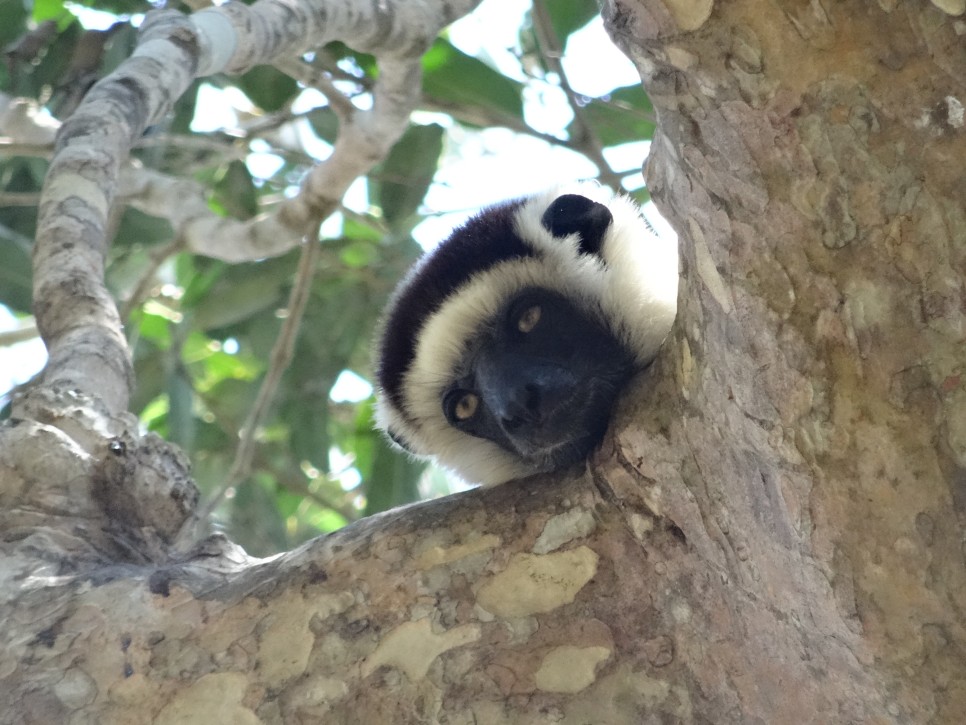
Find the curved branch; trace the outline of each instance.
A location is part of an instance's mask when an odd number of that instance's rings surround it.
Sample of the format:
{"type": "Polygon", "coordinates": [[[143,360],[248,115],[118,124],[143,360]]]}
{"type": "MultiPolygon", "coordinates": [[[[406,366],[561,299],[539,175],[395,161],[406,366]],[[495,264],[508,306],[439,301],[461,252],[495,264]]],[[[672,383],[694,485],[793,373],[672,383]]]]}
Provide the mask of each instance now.
{"type": "Polygon", "coordinates": [[[200,510],[197,519],[205,523],[229,489],[239,484],[249,475],[255,451],[257,431],[268,412],[284,372],[292,360],[299,329],[309,300],[317,262],[321,248],[317,233],[305,239],[294,284],[290,294],[287,313],[270,355],[269,366],[263,379],[255,401],[239,433],[239,442],[232,465],[223,481],[200,510]]]}
{"type": "Polygon", "coordinates": [[[41,379],[48,384],[61,384],[102,398],[111,411],[125,410],[133,377],[129,355],[115,303],[104,284],[104,268],[107,245],[106,232],[121,163],[148,123],[169,110],[173,101],[187,88],[198,65],[198,43],[184,42],[188,21],[177,13],[161,12],[145,22],[138,51],[112,74],[93,87],[75,113],[61,127],[42,194],[34,255],[34,298],[37,323],[50,355],[41,379]]]}
{"type": "Polygon", "coordinates": [[[333,210],[350,182],[377,162],[402,132],[418,95],[419,57],[442,27],[473,8],[479,1],[347,3],[321,0],[262,0],[251,7],[239,3],[198,11],[189,18],[168,9],[149,14],[142,28],[140,42],[131,58],[93,87],[73,115],[61,127],[41,199],[34,257],[34,294],[37,323],[50,355],[42,381],[101,397],[110,411],[126,410],[133,372],[116,305],[103,283],[109,211],[115,199],[119,171],[129,151],[146,127],[166,114],[195,77],[221,71],[236,72],[337,39],[376,55],[381,65],[372,111],[356,114],[340,135],[331,157],[308,176],[298,197],[283,204],[276,215],[243,224],[206,217],[189,226],[185,239],[191,250],[233,261],[281,253],[296,246],[314,224],[333,210]]]}

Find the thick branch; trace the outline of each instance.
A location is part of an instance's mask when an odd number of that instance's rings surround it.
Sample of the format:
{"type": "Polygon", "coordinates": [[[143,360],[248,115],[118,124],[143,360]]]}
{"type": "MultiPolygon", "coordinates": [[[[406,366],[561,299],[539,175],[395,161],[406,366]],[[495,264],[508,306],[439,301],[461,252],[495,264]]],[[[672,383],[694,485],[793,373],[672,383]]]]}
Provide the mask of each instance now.
{"type": "Polygon", "coordinates": [[[72,117],[61,127],[40,205],[36,245],[34,249],[34,298],[37,323],[50,354],[43,380],[102,395],[110,410],[125,409],[133,375],[115,304],[103,283],[108,213],[113,201],[119,167],[134,140],[139,137],[148,123],[170,109],[171,102],[187,88],[197,64],[196,44],[173,42],[183,36],[186,22],[174,13],[159,13],[144,25],[141,48],[151,48],[152,54],[138,53],[92,90],[72,117]]]}

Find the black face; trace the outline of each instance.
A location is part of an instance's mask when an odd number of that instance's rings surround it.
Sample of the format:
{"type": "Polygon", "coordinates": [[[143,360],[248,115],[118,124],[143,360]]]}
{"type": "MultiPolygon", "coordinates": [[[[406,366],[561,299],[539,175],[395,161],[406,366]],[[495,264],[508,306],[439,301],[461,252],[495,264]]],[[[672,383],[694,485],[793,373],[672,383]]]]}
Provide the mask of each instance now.
{"type": "Polygon", "coordinates": [[[561,295],[540,289],[528,289],[514,297],[470,352],[465,374],[443,394],[442,409],[451,425],[468,434],[493,441],[505,449],[520,456],[537,470],[546,471],[579,461],[591,451],[604,435],[615,399],[633,371],[632,357],[599,322],[582,313],[561,295]]]}

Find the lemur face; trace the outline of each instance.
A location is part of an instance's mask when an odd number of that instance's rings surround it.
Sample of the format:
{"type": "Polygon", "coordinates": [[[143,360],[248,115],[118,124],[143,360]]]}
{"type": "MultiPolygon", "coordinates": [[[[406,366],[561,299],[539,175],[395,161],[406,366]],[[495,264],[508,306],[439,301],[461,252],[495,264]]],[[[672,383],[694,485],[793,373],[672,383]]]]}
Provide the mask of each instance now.
{"type": "Polygon", "coordinates": [[[413,267],[390,301],[377,350],[378,423],[394,441],[412,453],[430,457],[470,481],[486,485],[559,468],[582,460],[602,438],[615,402],[628,379],[652,360],[673,322],[677,274],[676,260],[646,227],[635,204],[592,184],[582,184],[488,208],[459,228],[413,267]]]}

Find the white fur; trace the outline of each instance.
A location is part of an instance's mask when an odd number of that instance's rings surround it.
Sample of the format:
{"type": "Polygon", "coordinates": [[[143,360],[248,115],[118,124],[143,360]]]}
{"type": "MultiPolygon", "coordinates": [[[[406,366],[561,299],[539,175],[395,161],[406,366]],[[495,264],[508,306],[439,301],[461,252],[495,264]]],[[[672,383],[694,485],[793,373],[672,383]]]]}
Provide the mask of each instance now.
{"type": "Polygon", "coordinates": [[[647,228],[634,202],[592,182],[558,187],[535,196],[515,212],[516,229],[525,242],[544,256],[509,260],[474,276],[426,320],[419,337],[416,353],[403,382],[405,417],[382,395],[377,404],[377,422],[380,427],[402,432],[411,449],[427,454],[468,481],[490,485],[534,473],[520,459],[491,442],[461,432],[449,424],[441,410],[441,394],[451,384],[465,351],[464,345],[517,293],[527,287],[540,287],[560,292],[585,312],[618,328],[617,334],[633,352],[641,367],[654,358],[673,322],[678,275],[676,249],[669,251],[647,228]],[[578,234],[556,239],[540,222],[544,212],[553,200],[565,193],[576,193],[608,206],[614,218],[603,238],[601,253],[606,265],[593,255],[580,255],[578,234]]]}

